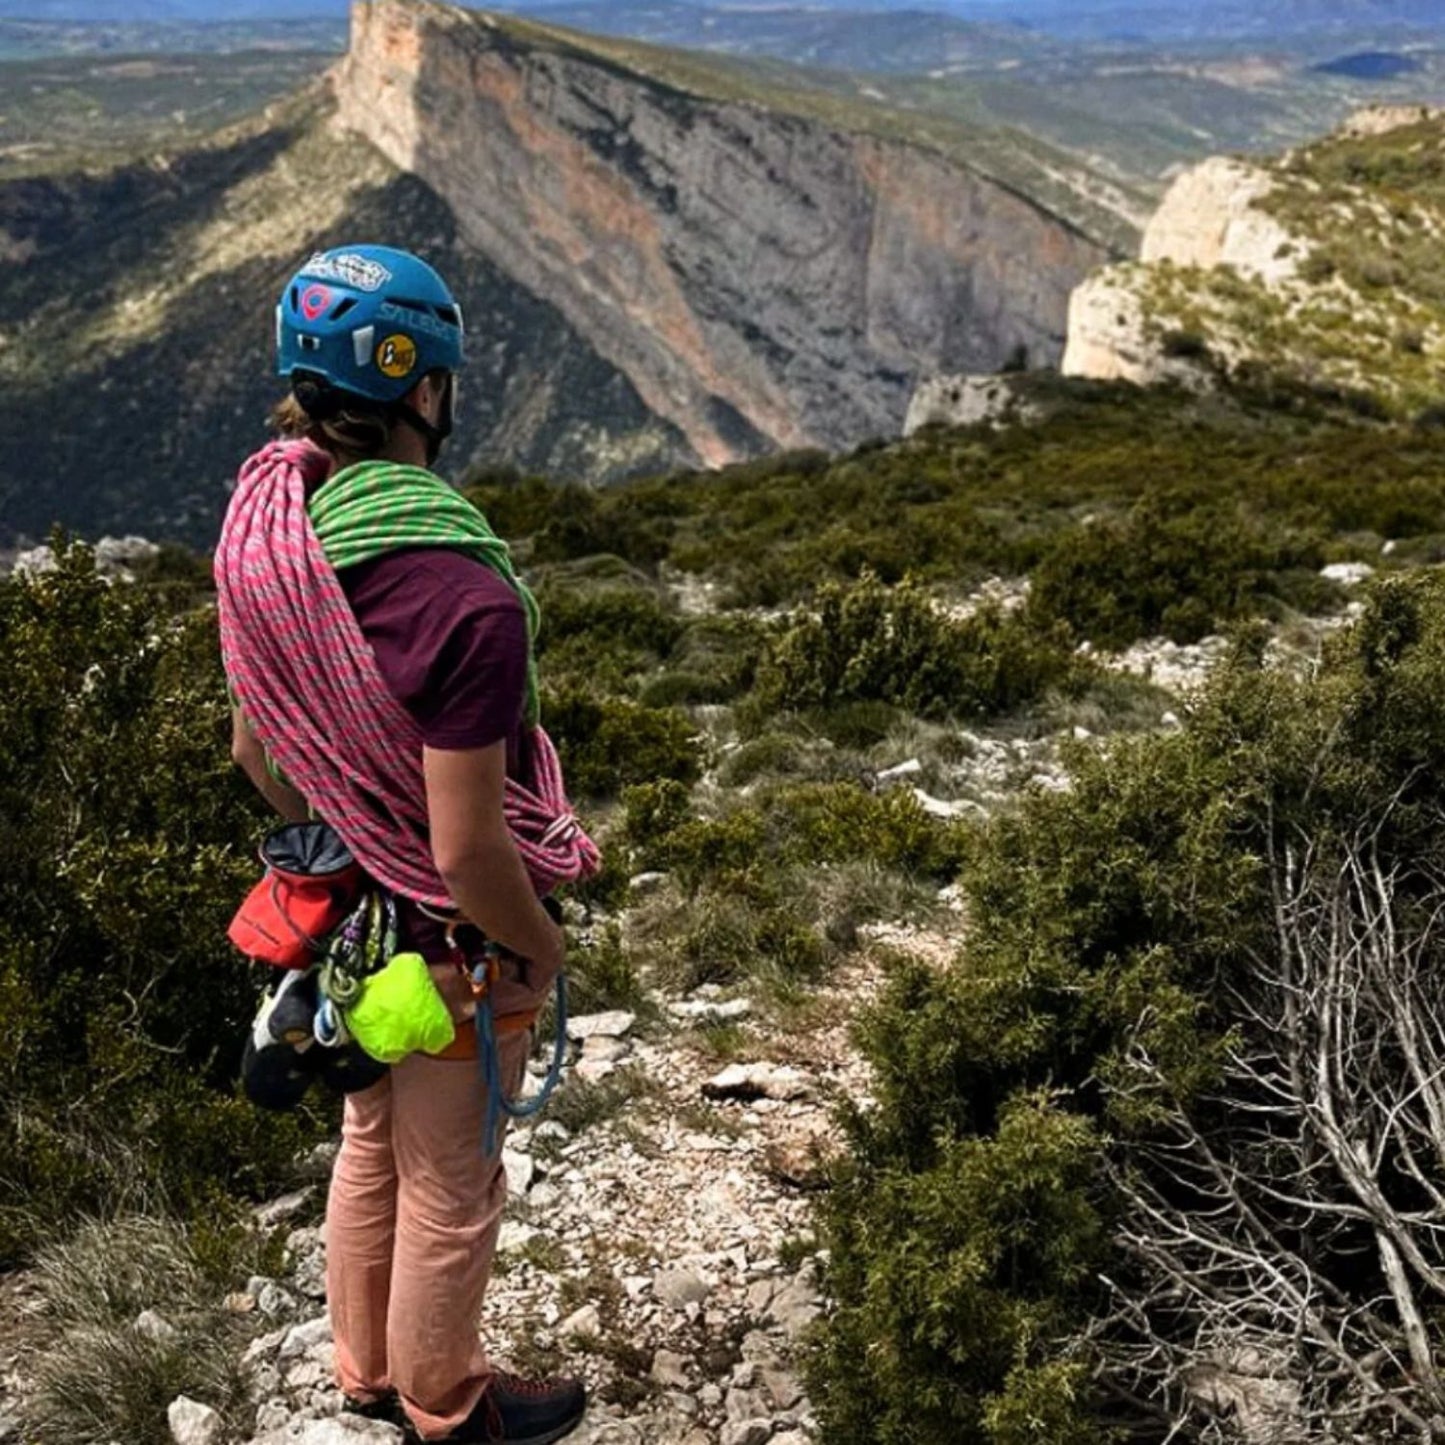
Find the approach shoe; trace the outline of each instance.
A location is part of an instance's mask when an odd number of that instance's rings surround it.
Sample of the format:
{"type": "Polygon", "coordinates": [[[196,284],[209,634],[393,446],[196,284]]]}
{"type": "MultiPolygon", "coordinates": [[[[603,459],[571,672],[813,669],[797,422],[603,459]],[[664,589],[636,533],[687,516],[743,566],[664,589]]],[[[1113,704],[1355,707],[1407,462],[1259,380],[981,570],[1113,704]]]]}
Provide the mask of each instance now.
{"type": "Polygon", "coordinates": [[[446,1440],[461,1445],[551,1445],[572,1432],[582,1422],[586,1411],[586,1394],[583,1384],[574,1378],[560,1377],[533,1381],[499,1370],[467,1420],[446,1440]]]}
{"type": "Polygon", "coordinates": [[[297,1107],[316,1074],[318,1046],[313,1039],[313,1023],[319,1000],[317,969],[287,972],[278,984],[265,995],[246,1042],[241,1070],[244,1093],[258,1107],[278,1111],[297,1107]]]}
{"type": "Polygon", "coordinates": [[[364,1401],[349,1395],[343,1395],[342,1414],[358,1416],[371,1421],[384,1422],[395,1426],[405,1433],[410,1433],[410,1426],[398,1393],[392,1390],[374,1399],[364,1401]]]}

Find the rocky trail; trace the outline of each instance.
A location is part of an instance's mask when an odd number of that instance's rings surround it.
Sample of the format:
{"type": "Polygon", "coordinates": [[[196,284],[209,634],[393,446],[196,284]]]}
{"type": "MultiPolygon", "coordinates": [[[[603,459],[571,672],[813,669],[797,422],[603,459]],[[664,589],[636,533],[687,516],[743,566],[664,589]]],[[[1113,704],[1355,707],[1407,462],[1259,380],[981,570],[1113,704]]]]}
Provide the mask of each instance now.
{"type": "MultiPolygon", "coordinates": [[[[800,1445],[813,1438],[814,1419],[797,1369],[796,1345],[821,1308],[809,1215],[821,1163],[836,1143],[835,1103],[867,1088],[866,1070],[849,1043],[848,1022],[879,976],[876,960],[867,952],[779,1030],[751,1000],[706,990],[661,1006],[650,1020],[620,1010],[571,1020],[573,1064],[553,1112],[535,1127],[513,1129],[504,1148],[510,1194],[483,1333],[499,1363],[528,1372],[564,1367],[585,1376],[595,1402],[577,1439],[583,1445],[800,1445]],[[717,1041],[724,1039],[734,1062],[720,1064],[717,1041]]],[[[285,1278],[252,1280],[228,1305],[275,1321],[249,1348],[258,1445],[398,1440],[394,1427],[345,1415],[332,1379],[332,1346],[324,1309],[324,1226],[305,1225],[289,1234],[285,1278]]],[[[177,1404],[172,1423],[178,1445],[208,1445],[221,1438],[206,1410],[177,1404]]],[[[258,1212],[268,1226],[315,1208],[317,1185],[258,1212]]],[[[916,943],[946,953],[949,941],[879,930],[890,947],[916,943]]]]}
{"type": "MultiPolygon", "coordinates": [[[[564,1370],[584,1376],[593,1401],[577,1445],[802,1445],[816,1438],[816,1422],[801,1374],[801,1342],[823,1309],[812,1214],[827,1158],[843,1147],[836,1112],[841,1101],[866,1102],[871,1080],[851,1037],[852,1021],[879,989],[888,953],[909,953],[941,968],[954,956],[965,924],[956,888],[948,887],[925,925],[900,920],[861,928],[858,951],[802,1002],[781,1002],[759,984],[746,991],[707,985],[681,997],[650,989],[636,1008],[572,1017],[567,1075],[550,1108],[530,1127],[512,1127],[504,1148],[510,1194],[482,1326],[498,1364],[529,1375],[564,1370]]],[[[286,1234],[285,1265],[274,1278],[256,1277],[222,1303],[252,1334],[244,1358],[249,1400],[238,1433],[205,1403],[179,1398],[169,1412],[174,1445],[351,1445],[400,1441],[396,1427],[347,1414],[332,1378],[332,1345],[325,1307],[324,1184],[336,1146],[331,1143],[307,1161],[311,1184],[256,1211],[257,1226],[286,1234]]],[[[939,817],[987,814],[1028,787],[1068,788],[1067,745],[1089,742],[1089,730],[1077,726],[1049,736],[961,735],[968,745],[948,767],[903,756],[878,774],[878,786],[908,787],[939,817]]],[[[0,1442],[23,1440],[27,1330],[40,1305],[24,1274],[0,1279],[0,1442]]],[[[1148,678],[1181,709],[1228,649],[1220,638],[1187,647],[1156,640],[1104,661],[1110,668],[1148,678]]],[[[1291,643],[1278,639],[1280,660],[1306,657],[1357,605],[1338,618],[1300,620],[1291,643]]],[[[170,1329],[159,1299],[133,1322],[138,1333],[170,1329]]],[[[639,899],[661,880],[658,874],[632,880],[639,899]]]]}

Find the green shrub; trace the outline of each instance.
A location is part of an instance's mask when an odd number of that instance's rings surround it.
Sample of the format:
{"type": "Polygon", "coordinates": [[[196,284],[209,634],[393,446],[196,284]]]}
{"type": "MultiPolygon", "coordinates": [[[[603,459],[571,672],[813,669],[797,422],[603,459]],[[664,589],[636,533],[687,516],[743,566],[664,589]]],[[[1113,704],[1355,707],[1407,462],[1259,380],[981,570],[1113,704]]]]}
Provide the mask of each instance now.
{"type": "Polygon", "coordinates": [[[1098,646],[1121,649],[1139,638],[1163,634],[1178,643],[1194,642],[1239,617],[1259,610],[1262,598],[1284,592],[1321,608],[1338,599],[1338,590],[1314,577],[1325,558],[1319,540],[1288,530],[1262,526],[1233,508],[1205,504],[1187,508],[1151,499],[1138,504],[1124,519],[1103,519],[1064,534],[1051,548],[1034,574],[1029,610],[1043,624],[1065,623],[1098,646]],[[1302,593],[1298,581],[1281,581],[1279,574],[1295,578],[1306,568],[1315,585],[1302,593]]]}
{"type": "Polygon", "coordinates": [[[701,747],[692,723],[679,711],[649,707],[621,698],[599,698],[576,684],[543,689],[543,723],[557,747],[570,792],[576,797],[601,798],[617,795],[625,786],[667,778],[686,783],[695,782],[701,770],[701,747]]]}
{"type": "Polygon", "coordinates": [[[238,1195],[274,1187],[320,1121],[306,1115],[263,1121],[234,1095],[240,1048],[258,985],[224,942],[230,916],[255,877],[253,846],[261,827],[261,811],[229,761],[229,714],[210,612],[172,615],[165,589],[108,584],[96,575],[86,548],[62,549],[58,571],[35,580],[0,582],[0,806],[0,1219],[0,1259],[12,1259],[78,1214],[160,1203],[214,1206],[209,1189],[222,1181],[238,1195]]]}
{"type": "Polygon", "coordinates": [[[794,622],[773,644],[761,669],[757,688],[760,707],[804,712],[847,704],[883,704],[932,718],[990,716],[1015,710],[1041,697],[1048,689],[1075,687],[1087,672],[1059,633],[1018,615],[987,607],[960,621],[943,615],[919,586],[907,582],[891,589],[873,576],[852,585],[830,585],[820,590],[815,612],[794,622]]]}
{"type": "MultiPolygon", "coordinates": [[[[1361,623],[1335,640],[1318,675],[1264,668],[1262,634],[1245,633],[1183,732],[1117,740],[1106,753],[1077,755],[1071,792],[1031,797],[993,821],[963,862],[969,935],[952,969],[900,963],[860,1035],[874,1072],[875,1109],[846,1113],[852,1152],[821,1212],[836,1307],[811,1363],[814,1394],[829,1441],[908,1445],[1092,1438],[1206,1429],[1207,1407],[1172,1383],[1197,1361],[1211,1321],[1228,1315],[1269,1341],[1281,1378],[1298,1382],[1315,1432],[1379,1407],[1367,1390],[1316,1391],[1323,1357],[1246,1293],[1227,1268],[1188,1291],[1173,1272],[1198,1267],[1189,1246],[1146,1211],[1178,1209],[1201,1230],[1222,1211],[1223,1251],[1265,1233],[1261,1270],[1304,1277],[1334,1329],[1383,1309],[1382,1334],[1400,1327],[1371,1245],[1333,1223],[1332,1202],[1348,1209],[1350,1190],[1299,1162],[1310,1150],[1303,1095],[1294,1115],[1241,1064],[1288,1046],[1314,1047],[1263,1011],[1265,981],[1296,954],[1279,922],[1300,887],[1301,858],[1325,881],[1360,847],[1398,897],[1390,967],[1406,968],[1415,946],[1439,956],[1433,932],[1445,855],[1439,780],[1445,767],[1445,584],[1433,576],[1379,586],[1361,623]],[[1286,1176],[1294,1193],[1324,1190],[1321,1208],[1298,1207],[1278,1189],[1286,1176]],[[1131,1316],[1103,1279],[1149,1308],[1131,1316]],[[1203,1208],[1189,1215],[1192,1176],[1203,1208]],[[1155,1237],[1155,1254],[1130,1242],[1155,1237]]],[[[1415,1194],[1384,1160],[1377,1206],[1409,1213],[1415,1194]]]]}

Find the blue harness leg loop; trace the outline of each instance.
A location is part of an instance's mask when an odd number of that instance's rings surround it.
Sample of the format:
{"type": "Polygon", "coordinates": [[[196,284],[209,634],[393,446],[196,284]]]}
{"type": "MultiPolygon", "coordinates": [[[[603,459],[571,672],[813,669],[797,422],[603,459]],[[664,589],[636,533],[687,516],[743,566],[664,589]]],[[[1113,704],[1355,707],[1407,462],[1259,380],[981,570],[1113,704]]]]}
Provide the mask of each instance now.
{"type": "Polygon", "coordinates": [[[512,1119],[532,1118],[545,1107],[561,1078],[567,1047],[567,990],[565,973],[559,972],[555,983],[556,1025],[552,1060],[546,1077],[537,1093],[525,1099],[508,1099],[501,1076],[490,990],[478,1001],[476,1013],[478,1052],[487,1097],[484,1144],[485,1157],[491,1157],[497,1152],[502,1115],[512,1119]]]}

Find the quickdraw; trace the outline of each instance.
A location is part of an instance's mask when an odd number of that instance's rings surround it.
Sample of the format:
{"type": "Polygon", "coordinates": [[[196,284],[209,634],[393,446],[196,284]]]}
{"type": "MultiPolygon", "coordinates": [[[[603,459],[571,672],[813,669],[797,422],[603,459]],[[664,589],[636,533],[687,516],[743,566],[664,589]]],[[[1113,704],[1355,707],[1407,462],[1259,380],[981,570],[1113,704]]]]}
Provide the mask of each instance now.
{"type": "Polygon", "coordinates": [[[320,1003],[315,1017],[314,1030],[316,1041],[327,1047],[337,1047],[350,1041],[343,1013],[359,999],[366,977],[380,969],[397,952],[398,938],[397,908],[392,894],[375,888],[366,894],[331,938],[319,972],[320,1003]]]}

